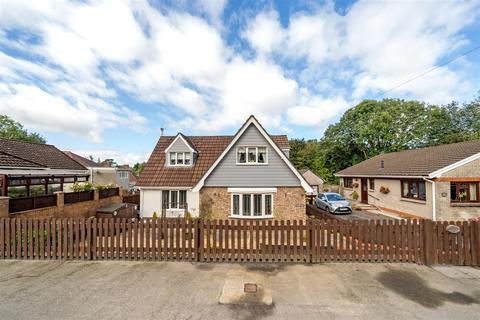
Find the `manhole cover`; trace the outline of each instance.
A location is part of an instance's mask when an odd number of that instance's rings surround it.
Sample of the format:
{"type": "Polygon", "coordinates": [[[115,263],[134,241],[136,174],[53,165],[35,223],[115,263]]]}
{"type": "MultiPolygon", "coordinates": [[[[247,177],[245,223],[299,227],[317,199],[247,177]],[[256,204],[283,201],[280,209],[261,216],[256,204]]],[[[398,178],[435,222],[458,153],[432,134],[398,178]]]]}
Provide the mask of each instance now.
{"type": "Polygon", "coordinates": [[[244,286],[244,292],[247,293],[256,293],[258,288],[257,284],[247,283],[245,283],[244,286]]]}

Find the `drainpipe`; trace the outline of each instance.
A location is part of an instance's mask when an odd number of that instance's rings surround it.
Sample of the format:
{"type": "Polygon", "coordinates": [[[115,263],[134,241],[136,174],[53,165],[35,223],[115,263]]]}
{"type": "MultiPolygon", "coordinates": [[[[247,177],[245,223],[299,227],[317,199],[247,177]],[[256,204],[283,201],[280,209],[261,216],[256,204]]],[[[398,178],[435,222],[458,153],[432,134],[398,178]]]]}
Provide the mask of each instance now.
{"type": "Polygon", "coordinates": [[[425,178],[422,179],[424,180],[431,183],[432,185],[432,206],[433,210],[432,219],[434,221],[438,220],[436,218],[436,190],[435,181],[425,178]]]}

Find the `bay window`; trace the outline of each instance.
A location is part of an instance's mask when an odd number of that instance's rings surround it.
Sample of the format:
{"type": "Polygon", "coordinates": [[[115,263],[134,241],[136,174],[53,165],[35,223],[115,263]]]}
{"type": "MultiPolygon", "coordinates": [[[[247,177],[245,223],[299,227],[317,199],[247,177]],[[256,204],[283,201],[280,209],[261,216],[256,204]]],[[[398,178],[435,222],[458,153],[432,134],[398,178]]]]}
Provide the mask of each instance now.
{"type": "Polygon", "coordinates": [[[251,218],[272,217],[272,194],[232,194],[231,199],[231,217],[242,217],[246,218],[253,217],[251,218]]]}
{"type": "Polygon", "coordinates": [[[479,182],[451,182],[450,187],[451,198],[451,202],[479,202],[479,182]]]}
{"type": "Polygon", "coordinates": [[[267,147],[263,146],[243,146],[237,148],[237,164],[268,164],[268,158],[267,147]]]}

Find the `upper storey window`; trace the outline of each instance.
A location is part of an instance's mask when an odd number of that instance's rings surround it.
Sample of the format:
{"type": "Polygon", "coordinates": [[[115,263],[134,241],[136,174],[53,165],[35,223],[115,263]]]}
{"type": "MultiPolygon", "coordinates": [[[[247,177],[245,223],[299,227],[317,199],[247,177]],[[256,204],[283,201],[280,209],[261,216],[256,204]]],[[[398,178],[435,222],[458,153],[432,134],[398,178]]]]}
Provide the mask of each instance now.
{"type": "Polygon", "coordinates": [[[191,153],[189,152],[170,152],[169,155],[169,165],[172,166],[190,166],[191,164],[191,153]]]}
{"type": "Polygon", "coordinates": [[[237,148],[237,164],[246,165],[264,164],[268,164],[268,160],[267,147],[265,146],[242,146],[237,148]]]}

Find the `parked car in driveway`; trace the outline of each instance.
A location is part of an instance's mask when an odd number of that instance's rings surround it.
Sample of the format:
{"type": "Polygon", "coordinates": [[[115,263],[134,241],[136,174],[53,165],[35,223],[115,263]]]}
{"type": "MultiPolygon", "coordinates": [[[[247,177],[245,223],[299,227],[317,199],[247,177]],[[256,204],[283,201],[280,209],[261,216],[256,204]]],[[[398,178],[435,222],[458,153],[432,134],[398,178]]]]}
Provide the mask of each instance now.
{"type": "Polygon", "coordinates": [[[352,213],[352,207],[349,201],[347,201],[344,197],[337,193],[329,192],[319,193],[316,198],[315,202],[317,207],[328,212],[333,214],[340,213],[348,214],[352,213]]]}

